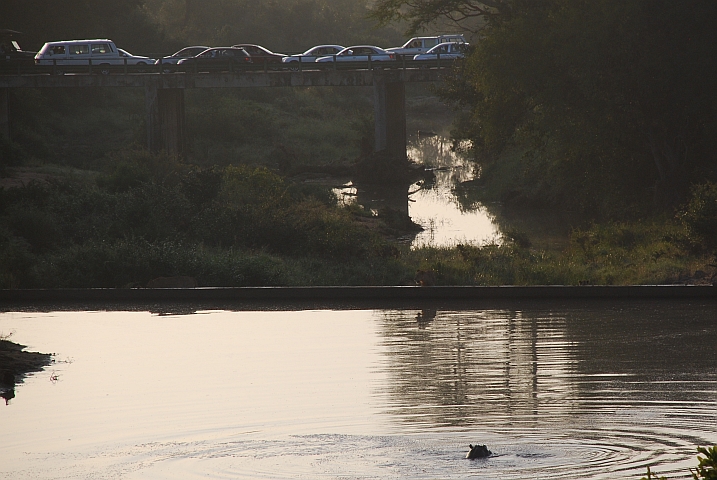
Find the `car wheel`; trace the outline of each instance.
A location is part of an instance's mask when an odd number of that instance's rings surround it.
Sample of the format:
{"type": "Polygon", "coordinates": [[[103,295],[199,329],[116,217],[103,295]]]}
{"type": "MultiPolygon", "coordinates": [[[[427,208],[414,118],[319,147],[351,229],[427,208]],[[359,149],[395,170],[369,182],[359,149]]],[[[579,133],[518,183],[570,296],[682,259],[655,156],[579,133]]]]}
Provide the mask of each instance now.
{"type": "Polygon", "coordinates": [[[99,73],[102,75],[109,75],[110,73],[110,65],[108,64],[100,64],[99,67],[99,73]]]}
{"type": "Polygon", "coordinates": [[[289,70],[294,72],[299,71],[299,66],[298,62],[289,62],[289,70]]]}
{"type": "Polygon", "coordinates": [[[144,62],[138,62],[136,65],[138,69],[138,71],[143,73],[146,72],[146,67],[148,65],[144,62]]]}

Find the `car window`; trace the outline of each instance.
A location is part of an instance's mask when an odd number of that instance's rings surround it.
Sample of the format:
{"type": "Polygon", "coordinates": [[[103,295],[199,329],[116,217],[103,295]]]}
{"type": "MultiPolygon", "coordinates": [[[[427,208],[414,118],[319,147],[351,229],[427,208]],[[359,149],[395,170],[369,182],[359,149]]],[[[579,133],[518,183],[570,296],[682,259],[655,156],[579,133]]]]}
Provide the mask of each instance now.
{"type": "Polygon", "coordinates": [[[90,48],[89,50],[89,45],[85,44],[78,44],[74,45],[70,45],[70,54],[72,55],[76,55],[89,54],[90,48]]]}
{"type": "Polygon", "coordinates": [[[53,46],[51,49],[51,53],[53,54],[60,55],[64,55],[66,52],[65,46],[63,45],[56,45],[58,46],[53,46]]]}
{"type": "Polygon", "coordinates": [[[424,40],[426,48],[429,48],[434,46],[438,44],[438,39],[434,38],[429,38],[431,39],[426,39],[424,40]]]}
{"type": "Polygon", "coordinates": [[[95,54],[106,54],[111,53],[111,49],[109,45],[110,44],[103,43],[99,43],[101,44],[92,44],[91,49],[92,53],[95,54]]]}

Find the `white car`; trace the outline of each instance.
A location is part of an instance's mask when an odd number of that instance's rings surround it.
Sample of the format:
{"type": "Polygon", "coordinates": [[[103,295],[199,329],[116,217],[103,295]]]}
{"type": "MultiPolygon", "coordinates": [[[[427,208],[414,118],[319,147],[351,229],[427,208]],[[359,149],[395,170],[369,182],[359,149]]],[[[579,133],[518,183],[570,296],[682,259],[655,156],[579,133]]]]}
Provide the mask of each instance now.
{"type": "Polygon", "coordinates": [[[413,60],[420,61],[431,60],[435,61],[444,59],[449,60],[454,60],[458,58],[464,58],[466,50],[469,44],[465,43],[461,43],[445,42],[447,43],[442,43],[432,48],[425,53],[413,56],[413,60]]]}
{"type": "Polygon", "coordinates": [[[406,56],[411,57],[418,54],[426,53],[432,48],[442,43],[446,43],[450,42],[455,43],[466,43],[464,36],[461,34],[449,34],[451,35],[446,35],[419,37],[415,37],[408,40],[402,47],[394,47],[387,49],[387,51],[406,56]]]}
{"type": "Polygon", "coordinates": [[[156,63],[156,59],[150,58],[145,56],[141,56],[133,55],[125,50],[120,48],[118,48],[119,55],[123,60],[126,59],[126,65],[151,65],[156,63]]]}
{"type": "Polygon", "coordinates": [[[301,54],[291,55],[283,58],[282,63],[292,71],[297,71],[300,67],[299,63],[314,63],[319,58],[324,56],[337,54],[345,48],[345,47],[338,45],[320,45],[313,47],[301,54]]]}
{"type": "Polygon", "coordinates": [[[396,54],[388,52],[380,47],[364,45],[346,47],[335,55],[317,58],[315,63],[322,64],[326,67],[328,63],[359,62],[375,62],[379,63],[395,62],[396,58],[396,54]]]}

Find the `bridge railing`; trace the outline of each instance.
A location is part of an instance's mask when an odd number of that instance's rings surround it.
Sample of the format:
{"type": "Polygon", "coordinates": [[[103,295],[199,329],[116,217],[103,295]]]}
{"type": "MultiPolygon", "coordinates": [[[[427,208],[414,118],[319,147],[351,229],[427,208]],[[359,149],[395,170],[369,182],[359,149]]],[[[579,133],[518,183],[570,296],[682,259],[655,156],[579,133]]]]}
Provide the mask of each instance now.
{"type": "Polygon", "coordinates": [[[377,60],[369,56],[367,61],[337,61],[335,55],[333,61],[319,63],[302,61],[298,62],[298,68],[291,68],[291,64],[272,62],[265,60],[246,64],[229,60],[216,62],[210,65],[199,65],[192,63],[180,65],[164,63],[160,64],[132,65],[125,58],[121,64],[109,64],[90,59],[87,63],[68,65],[55,61],[47,65],[36,65],[29,63],[14,65],[0,65],[0,75],[35,75],[39,74],[52,75],[72,74],[77,75],[109,75],[150,74],[167,75],[178,74],[230,73],[237,74],[248,72],[262,72],[266,73],[291,70],[300,72],[323,70],[375,70],[398,69],[443,69],[450,68],[461,60],[441,58],[439,54],[435,60],[414,60],[407,56],[400,56],[395,60],[377,60]]]}

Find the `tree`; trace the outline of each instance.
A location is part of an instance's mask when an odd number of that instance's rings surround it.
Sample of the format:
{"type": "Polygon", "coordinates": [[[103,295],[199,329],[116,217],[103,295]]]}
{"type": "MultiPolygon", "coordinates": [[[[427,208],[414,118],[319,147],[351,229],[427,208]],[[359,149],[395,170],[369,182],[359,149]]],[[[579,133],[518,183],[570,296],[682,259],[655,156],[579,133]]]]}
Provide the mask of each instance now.
{"type": "Polygon", "coordinates": [[[601,213],[611,213],[636,207],[670,208],[685,199],[690,184],[715,178],[717,170],[713,153],[717,147],[717,55],[717,4],[709,0],[670,1],[666,0],[516,0],[498,15],[493,16],[463,66],[451,76],[442,95],[463,111],[455,130],[456,138],[469,140],[482,169],[482,178],[499,198],[568,206],[601,213]]]}
{"type": "Polygon", "coordinates": [[[462,30],[476,32],[493,17],[510,10],[513,0],[378,0],[372,10],[371,17],[384,25],[394,22],[400,22],[404,21],[408,23],[408,33],[413,34],[434,24],[447,22],[462,30]]]}

